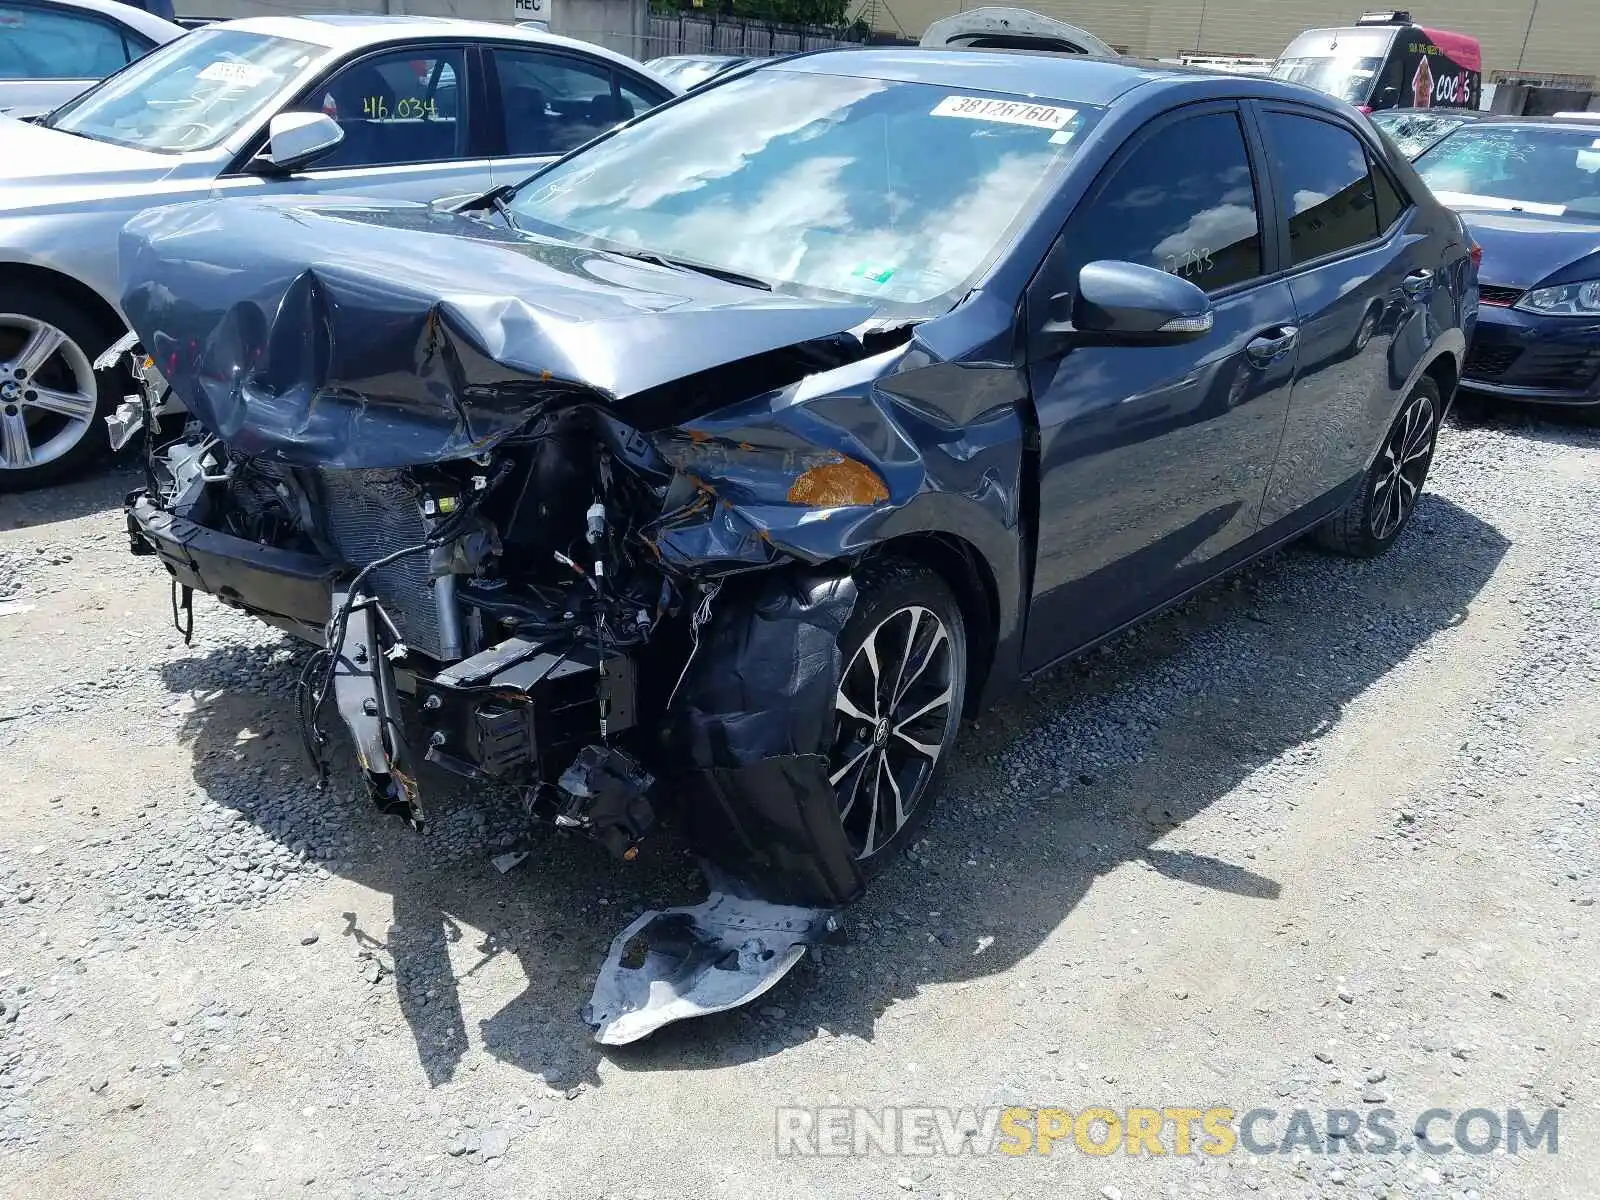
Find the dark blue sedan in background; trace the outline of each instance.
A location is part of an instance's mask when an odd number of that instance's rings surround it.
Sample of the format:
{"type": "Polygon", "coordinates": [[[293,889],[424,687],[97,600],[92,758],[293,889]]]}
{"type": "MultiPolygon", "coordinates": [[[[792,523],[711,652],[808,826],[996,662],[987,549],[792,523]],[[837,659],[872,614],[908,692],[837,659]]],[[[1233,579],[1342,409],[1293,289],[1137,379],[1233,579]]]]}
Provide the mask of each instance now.
{"type": "Polygon", "coordinates": [[[1481,248],[1480,316],[1464,371],[1463,389],[1500,399],[1585,407],[1600,406],[1600,119],[1558,118],[1489,119],[1456,129],[1419,156],[1415,166],[1440,200],[1460,212],[1481,248]]]}

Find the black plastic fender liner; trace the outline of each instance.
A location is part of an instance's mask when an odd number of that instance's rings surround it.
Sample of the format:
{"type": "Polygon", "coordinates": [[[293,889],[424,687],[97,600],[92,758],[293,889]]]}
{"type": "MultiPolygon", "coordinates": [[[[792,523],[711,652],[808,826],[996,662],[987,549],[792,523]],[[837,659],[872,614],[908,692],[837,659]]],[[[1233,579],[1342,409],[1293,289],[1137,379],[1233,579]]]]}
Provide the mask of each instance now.
{"type": "Polygon", "coordinates": [[[835,568],[765,572],[725,584],[668,716],[664,735],[671,758],[687,764],[683,778],[684,824],[692,846],[728,879],[724,886],[749,898],[780,904],[835,908],[855,900],[864,890],[864,879],[838,820],[836,792],[828,780],[827,755],[833,735],[835,697],[843,667],[837,641],[856,604],[856,586],[847,571],[835,568]]]}
{"type": "Polygon", "coordinates": [[[739,768],[714,768],[693,772],[686,783],[684,824],[693,848],[729,875],[728,889],[744,897],[784,905],[838,908],[859,898],[866,884],[848,844],[837,814],[837,795],[828,780],[827,760],[820,755],[787,755],[761,759],[739,768]]]}

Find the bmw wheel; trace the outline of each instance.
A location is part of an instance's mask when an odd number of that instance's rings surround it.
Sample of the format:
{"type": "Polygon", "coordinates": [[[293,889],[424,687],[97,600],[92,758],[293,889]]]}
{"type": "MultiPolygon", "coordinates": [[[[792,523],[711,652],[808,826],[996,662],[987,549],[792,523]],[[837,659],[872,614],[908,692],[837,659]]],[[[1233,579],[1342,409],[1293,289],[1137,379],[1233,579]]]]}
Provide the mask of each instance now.
{"type": "Polygon", "coordinates": [[[75,305],[49,294],[34,294],[14,285],[0,286],[0,492],[26,490],[57,481],[84,469],[108,449],[107,433],[99,418],[111,410],[117,399],[114,380],[97,378],[92,362],[118,335],[75,305]]]}
{"type": "Polygon", "coordinates": [[[836,695],[834,740],[830,757],[830,779],[838,795],[839,818],[862,870],[874,872],[914,838],[932,809],[935,783],[954,743],[965,697],[967,665],[966,635],[960,607],[949,587],[933,570],[906,562],[890,561],[867,566],[857,577],[859,594],[855,609],[840,638],[843,670],[836,695]]]}
{"type": "Polygon", "coordinates": [[[1434,453],[1442,407],[1439,391],[1432,378],[1423,377],[1406,400],[1385,437],[1382,448],[1363,479],[1360,489],[1346,507],[1313,532],[1314,540],[1324,548],[1352,557],[1376,557],[1390,548],[1413,517],[1434,453]]]}

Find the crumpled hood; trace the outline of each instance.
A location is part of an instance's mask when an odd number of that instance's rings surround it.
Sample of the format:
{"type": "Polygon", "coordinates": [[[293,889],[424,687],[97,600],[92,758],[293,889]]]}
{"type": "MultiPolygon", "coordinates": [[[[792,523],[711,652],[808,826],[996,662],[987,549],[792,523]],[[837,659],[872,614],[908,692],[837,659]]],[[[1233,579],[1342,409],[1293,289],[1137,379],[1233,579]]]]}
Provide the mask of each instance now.
{"type": "Polygon", "coordinates": [[[145,212],[125,227],[121,244],[122,307],[135,331],[191,414],[238,450],[298,465],[394,467],[479,454],[529,422],[546,404],[581,390],[587,399],[618,401],[735,360],[850,330],[873,317],[872,308],[785,297],[536,237],[425,206],[289,196],[272,202],[212,201],[145,212]]]}
{"type": "Polygon", "coordinates": [[[1600,222],[1592,218],[1559,218],[1523,213],[1507,213],[1467,209],[1460,214],[1484,254],[1478,275],[1484,284],[1527,289],[1543,281],[1548,276],[1600,249],[1600,222]]]}

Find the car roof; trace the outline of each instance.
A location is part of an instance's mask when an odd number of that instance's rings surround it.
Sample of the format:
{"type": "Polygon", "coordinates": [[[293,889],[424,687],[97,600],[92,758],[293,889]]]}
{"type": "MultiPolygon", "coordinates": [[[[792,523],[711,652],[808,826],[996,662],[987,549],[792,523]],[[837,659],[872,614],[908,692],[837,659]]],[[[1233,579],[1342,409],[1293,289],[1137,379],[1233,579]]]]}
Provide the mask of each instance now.
{"type": "Polygon", "coordinates": [[[1398,119],[1410,116],[1457,119],[1465,121],[1472,121],[1492,119],[1498,115],[1478,110],[1444,106],[1442,107],[1386,109],[1373,112],[1370,116],[1374,119],[1398,119]]]}
{"type": "Polygon", "coordinates": [[[1108,58],[1048,50],[897,47],[822,50],[787,58],[769,68],[930,84],[961,90],[975,90],[1063,99],[1100,107],[1108,106],[1135,88],[1152,83],[1226,79],[1240,96],[1286,99],[1334,111],[1350,107],[1310,87],[1260,76],[1122,57],[1108,58]]]}
{"type": "Polygon", "coordinates": [[[1303,38],[1324,38],[1355,33],[1393,33],[1404,30],[1419,28],[1414,21],[1408,24],[1382,24],[1326,26],[1304,29],[1292,38],[1290,44],[1303,38]]]}
{"type": "Polygon", "coordinates": [[[69,8],[104,15],[159,43],[165,43],[185,34],[187,29],[161,17],[117,0],[34,0],[47,7],[69,8]]]}
{"type": "Polygon", "coordinates": [[[628,56],[596,44],[550,34],[536,29],[484,21],[430,16],[340,13],[243,18],[205,26],[205,30],[230,29],[314,43],[340,53],[422,38],[490,39],[549,46],[582,52],[653,78],[653,73],[628,56]]]}
{"type": "MultiPolygon", "coordinates": [[[[1500,126],[1529,126],[1567,128],[1589,131],[1600,137],[1600,113],[1595,113],[1592,118],[1559,117],[1551,115],[1525,115],[1499,114],[1476,112],[1470,119],[1476,123],[1489,124],[1500,126]]],[[[1440,114],[1451,110],[1426,110],[1431,115],[1440,114]]]]}
{"type": "Polygon", "coordinates": [[[681,54],[663,56],[647,61],[659,64],[716,64],[741,62],[746,60],[745,56],[717,54],[681,54]]]}

